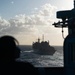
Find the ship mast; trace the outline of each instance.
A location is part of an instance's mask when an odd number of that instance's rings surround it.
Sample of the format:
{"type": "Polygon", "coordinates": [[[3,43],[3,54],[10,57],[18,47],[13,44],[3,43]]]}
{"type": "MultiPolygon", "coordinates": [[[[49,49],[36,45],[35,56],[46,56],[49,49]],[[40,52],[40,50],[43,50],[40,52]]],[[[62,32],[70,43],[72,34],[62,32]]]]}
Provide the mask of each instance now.
{"type": "Polygon", "coordinates": [[[38,38],[38,43],[40,43],[40,38],[38,38]]]}
{"type": "Polygon", "coordinates": [[[44,33],[42,36],[42,41],[44,41],[44,33]]]}

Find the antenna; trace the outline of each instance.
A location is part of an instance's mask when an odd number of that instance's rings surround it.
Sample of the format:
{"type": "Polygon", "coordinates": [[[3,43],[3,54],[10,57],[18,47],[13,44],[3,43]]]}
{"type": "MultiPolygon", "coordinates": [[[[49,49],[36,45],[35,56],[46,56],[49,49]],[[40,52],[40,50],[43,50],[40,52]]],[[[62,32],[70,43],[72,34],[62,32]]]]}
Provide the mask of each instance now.
{"type": "Polygon", "coordinates": [[[44,33],[42,36],[42,41],[44,41],[44,33]]]}

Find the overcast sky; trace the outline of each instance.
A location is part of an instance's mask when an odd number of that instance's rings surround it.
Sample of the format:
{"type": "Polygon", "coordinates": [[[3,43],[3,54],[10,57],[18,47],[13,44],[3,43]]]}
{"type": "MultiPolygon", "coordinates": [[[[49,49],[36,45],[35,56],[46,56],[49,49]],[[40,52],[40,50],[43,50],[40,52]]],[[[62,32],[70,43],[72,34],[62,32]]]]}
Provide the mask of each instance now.
{"type": "MultiPolygon", "coordinates": [[[[57,11],[64,10],[69,10],[73,9],[73,0],[0,0],[0,36],[5,35],[7,34],[12,35],[18,40],[20,44],[32,44],[33,41],[37,41],[38,36],[42,41],[42,35],[44,34],[45,39],[46,41],[49,40],[51,45],[63,45],[63,43],[64,39],[62,38],[61,29],[56,28],[53,26],[52,25],[53,23],[57,21],[56,14],[57,11]]],[[[64,35],[66,38],[67,32],[67,30],[64,31],[64,35]]]]}

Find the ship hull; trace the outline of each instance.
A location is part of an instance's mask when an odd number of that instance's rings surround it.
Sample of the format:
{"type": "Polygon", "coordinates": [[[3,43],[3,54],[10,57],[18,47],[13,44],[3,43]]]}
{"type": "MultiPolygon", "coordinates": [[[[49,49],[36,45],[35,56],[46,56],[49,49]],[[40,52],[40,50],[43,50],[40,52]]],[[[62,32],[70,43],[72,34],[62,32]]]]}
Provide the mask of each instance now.
{"type": "Polygon", "coordinates": [[[42,49],[32,49],[35,51],[33,52],[41,55],[52,55],[57,51],[52,47],[47,48],[45,49],[46,48],[42,49]]]}

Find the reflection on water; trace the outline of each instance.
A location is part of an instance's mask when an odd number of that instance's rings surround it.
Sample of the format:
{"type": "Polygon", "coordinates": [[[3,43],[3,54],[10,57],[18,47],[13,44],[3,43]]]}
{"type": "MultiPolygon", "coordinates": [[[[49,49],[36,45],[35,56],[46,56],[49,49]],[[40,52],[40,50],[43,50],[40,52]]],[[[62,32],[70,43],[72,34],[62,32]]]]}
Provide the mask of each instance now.
{"type": "Polygon", "coordinates": [[[35,54],[31,47],[29,46],[20,46],[21,50],[21,54],[20,59],[22,61],[27,61],[31,63],[36,67],[63,67],[64,66],[63,59],[63,48],[60,46],[55,46],[56,51],[57,50],[53,56],[49,55],[43,55],[35,54]]]}

